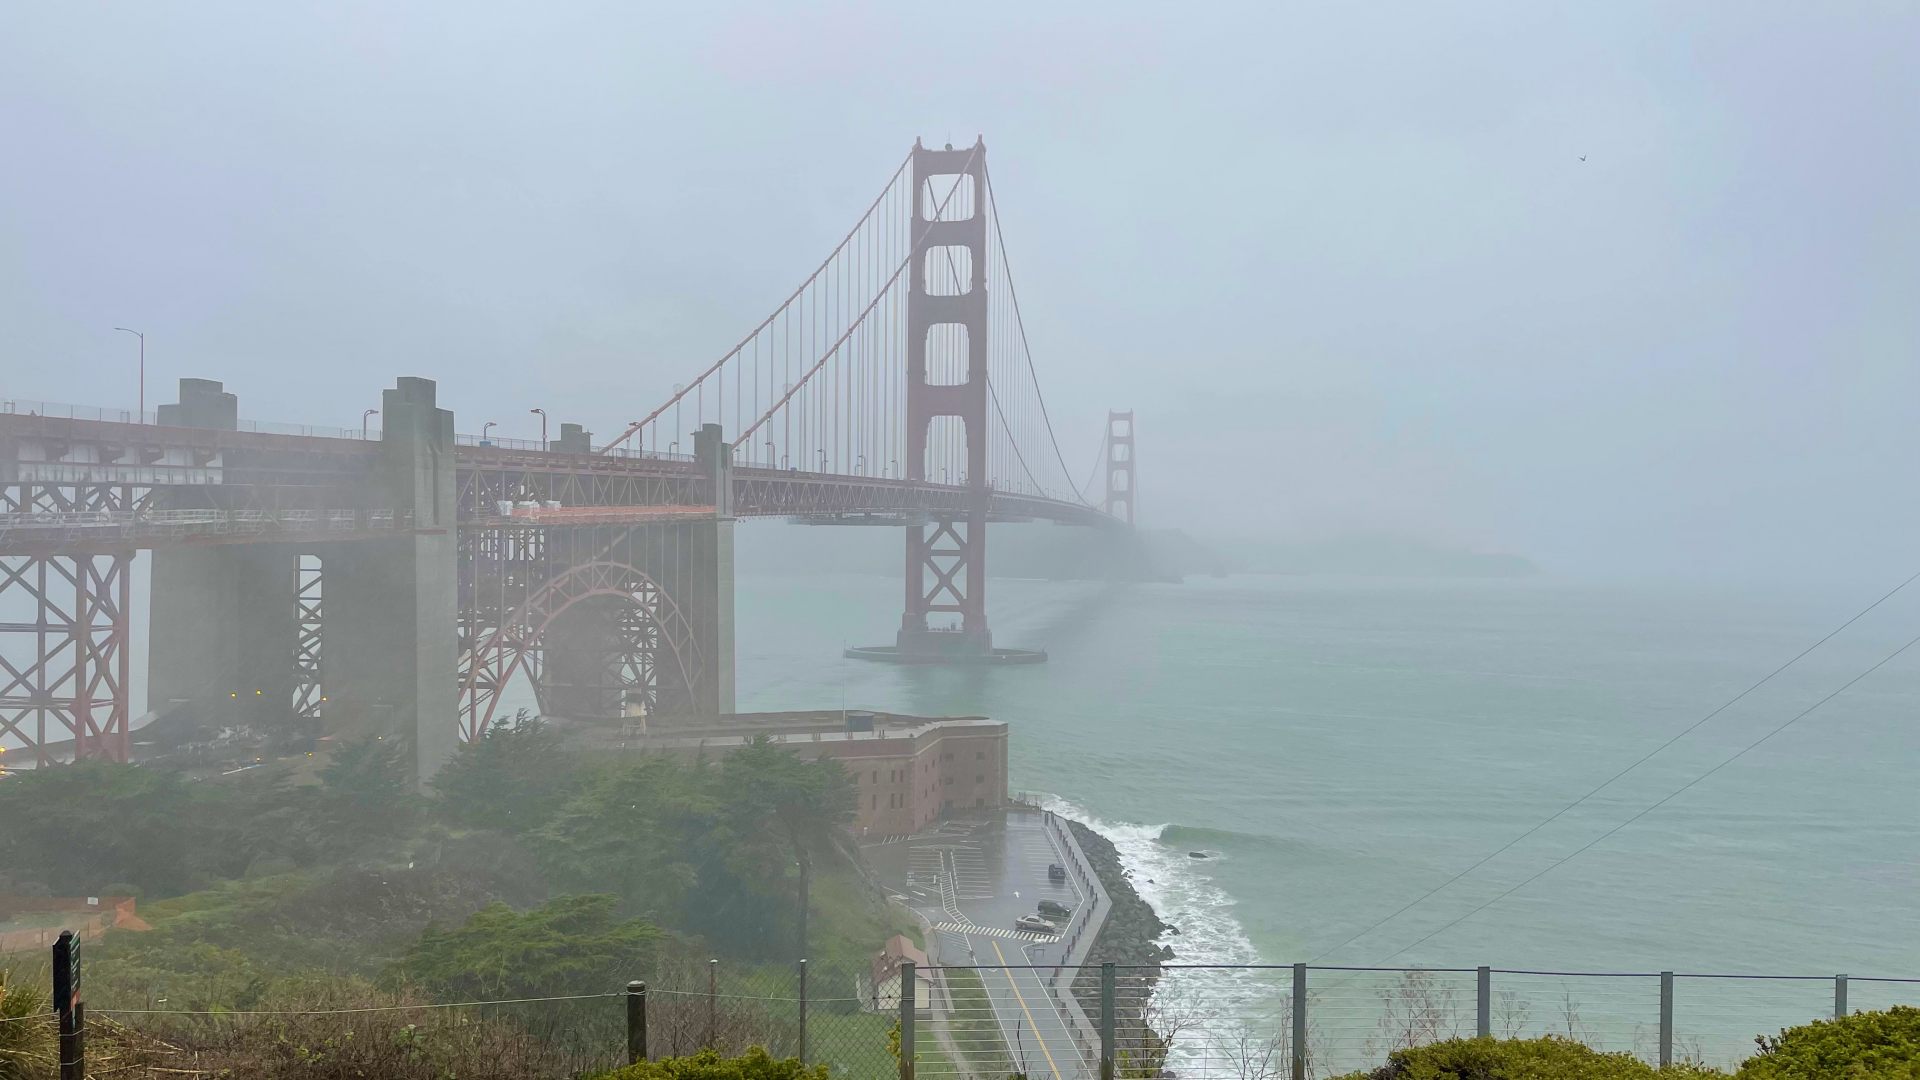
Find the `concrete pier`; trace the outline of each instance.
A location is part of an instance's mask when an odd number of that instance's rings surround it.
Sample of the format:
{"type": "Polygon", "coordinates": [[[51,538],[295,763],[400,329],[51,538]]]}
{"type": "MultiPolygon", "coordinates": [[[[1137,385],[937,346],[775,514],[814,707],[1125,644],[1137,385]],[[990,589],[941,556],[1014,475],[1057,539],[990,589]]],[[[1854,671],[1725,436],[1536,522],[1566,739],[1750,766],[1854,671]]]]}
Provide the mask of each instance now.
{"type": "Polygon", "coordinates": [[[326,610],[321,637],[329,702],[325,729],[344,735],[372,734],[410,740],[418,774],[424,782],[454,753],[458,740],[453,672],[456,666],[456,517],[453,414],[437,405],[432,380],[403,377],[383,395],[381,452],[367,495],[375,509],[389,509],[410,519],[411,529],[386,538],[355,540],[320,546],[326,610]]]}

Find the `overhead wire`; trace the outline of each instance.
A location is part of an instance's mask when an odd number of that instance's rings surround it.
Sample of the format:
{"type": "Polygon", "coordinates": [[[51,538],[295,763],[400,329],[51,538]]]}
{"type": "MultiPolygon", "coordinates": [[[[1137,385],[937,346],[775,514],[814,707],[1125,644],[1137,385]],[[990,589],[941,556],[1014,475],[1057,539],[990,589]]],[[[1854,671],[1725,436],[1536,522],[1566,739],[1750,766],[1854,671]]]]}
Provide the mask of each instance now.
{"type": "Polygon", "coordinates": [[[1920,635],[1916,635],[1868,668],[1765,734],[1665,796],[1582,846],[1458,917],[1383,958],[1378,963],[1394,958],[1448,930],[1563,865],[1658,809],[1770,740],[1920,643],[1920,635]]]}
{"type": "Polygon", "coordinates": [[[1920,579],[1920,571],[1916,571],[1820,638],[1712,710],[1585,793],[1430,890],[1334,946],[1319,953],[1311,962],[1316,962],[1368,935],[1461,880],[1587,801],[1762,687],[1920,579]]]}

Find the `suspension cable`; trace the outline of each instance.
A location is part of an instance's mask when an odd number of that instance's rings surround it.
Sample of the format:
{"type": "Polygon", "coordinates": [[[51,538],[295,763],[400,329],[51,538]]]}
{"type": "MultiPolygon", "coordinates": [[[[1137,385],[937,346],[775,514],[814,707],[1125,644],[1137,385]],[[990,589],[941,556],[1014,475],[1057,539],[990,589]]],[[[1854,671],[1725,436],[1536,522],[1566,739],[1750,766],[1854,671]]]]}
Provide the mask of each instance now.
{"type": "Polygon", "coordinates": [[[827,269],[858,233],[889,194],[912,159],[910,151],[887,181],[881,192],[840,242],[811,274],[777,307],[737,344],[659,407],[643,419],[632,423],[617,437],[602,447],[597,453],[605,454],[630,435],[640,430],[666,412],[729,360],[735,357],[794,302],[827,269]]]}
{"type": "Polygon", "coordinates": [[[1038,382],[1022,314],[1007,255],[989,168],[983,167],[987,183],[988,203],[994,224],[995,236],[1000,248],[1002,266],[1006,274],[1008,294],[1014,309],[1015,320],[1030,376],[1033,382],[1037,402],[1058,462],[1069,482],[1072,472],[1066,464],[1050,419],[1038,382]]]}
{"type": "MultiPolygon", "coordinates": [[[[892,288],[902,274],[922,252],[929,230],[921,230],[922,235],[913,242],[906,257],[894,270],[881,289],[846,330],[797,381],[737,438],[744,442],[790,400],[817,372],[821,370],[892,288]]],[[[952,187],[935,209],[933,221],[941,220],[947,205],[969,171],[978,151],[977,145],[963,166],[952,187]]]]}

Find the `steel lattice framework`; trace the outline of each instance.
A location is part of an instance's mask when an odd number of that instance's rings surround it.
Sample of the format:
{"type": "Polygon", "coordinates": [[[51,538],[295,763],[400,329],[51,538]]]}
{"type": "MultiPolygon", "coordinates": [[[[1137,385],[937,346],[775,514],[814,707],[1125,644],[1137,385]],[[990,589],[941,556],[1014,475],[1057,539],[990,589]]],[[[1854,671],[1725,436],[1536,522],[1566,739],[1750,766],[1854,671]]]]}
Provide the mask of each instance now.
{"type": "Polygon", "coordinates": [[[0,637],[24,644],[26,648],[0,648],[0,739],[15,738],[38,766],[66,757],[126,761],[129,725],[129,664],[130,554],[66,556],[0,556],[0,594],[33,611],[31,619],[0,622],[0,637]]]}
{"type": "Polygon", "coordinates": [[[323,563],[318,555],[302,554],[295,557],[294,575],[295,633],[293,676],[293,712],[296,725],[308,738],[319,732],[324,708],[322,646],[323,611],[323,563]]]}
{"type": "Polygon", "coordinates": [[[463,627],[461,697],[465,738],[473,739],[493,724],[501,693],[518,673],[528,676],[542,702],[555,689],[548,676],[548,634],[567,613],[582,604],[607,600],[616,634],[607,645],[607,662],[599,687],[642,704],[649,713],[674,710],[685,704],[680,699],[699,676],[702,658],[692,632],[670,596],[653,577],[626,563],[599,560],[566,567],[527,594],[524,601],[490,625],[478,614],[463,627]]]}

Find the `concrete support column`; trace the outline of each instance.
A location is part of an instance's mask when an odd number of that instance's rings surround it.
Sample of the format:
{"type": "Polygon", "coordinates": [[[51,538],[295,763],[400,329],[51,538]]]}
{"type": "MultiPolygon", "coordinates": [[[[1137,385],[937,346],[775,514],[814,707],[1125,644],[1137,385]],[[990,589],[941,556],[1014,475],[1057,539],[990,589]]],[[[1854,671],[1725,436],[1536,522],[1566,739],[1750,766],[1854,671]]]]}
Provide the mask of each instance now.
{"type": "Polygon", "coordinates": [[[371,509],[390,509],[412,529],[389,539],[359,540],[329,545],[322,553],[327,575],[327,613],[322,632],[328,668],[328,729],[344,735],[368,733],[407,740],[413,751],[419,778],[424,782],[454,753],[458,739],[456,704],[456,485],[452,412],[436,407],[434,381],[403,377],[383,395],[382,455],[373,480],[371,509]]]}
{"type": "Polygon", "coordinates": [[[164,549],[154,552],[151,582],[148,709],[157,710],[183,700],[196,727],[207,734],[220,727],[243,724],[269,732],[285,731],[291,723],[295,633],[294,548],[277,544],[246,544],[192,549],[164,549]]]}
{"type": "Polygon", "coordinates": [[[735,711],[734,534],[731,446],[722,439],[720,424],[705,424],[694,436],[696,458],[711,491],[717,520],[689,527],[691,543],[686,548],[690,573],[686,577],[686,595],[678,600],[708,660],[703,685],[694,688],[694,707],[702,714],[727,714],[735,711]]]}
{"type": "MultiPolygon", "coordinates": [[[[287,731],[291,722],[295,623],[294,548],[278,544],[241,544],[200,548],[163,548],[153,552],[150,591],[148,710],[159,710],[184,702],[188,719],[199,733],[207,736],[225,726],[246,725],[271,733],[287,731]]],[[[179,402],[158,406],[160,424],[218,430],[235,430],[238,401],[215,380],[180,379],[179,402]]],[[[180,489],[172,497],[210,506],[220,493],[215,485],[206,490],[180,489]]],[[[187,509],[185,503],[173,502],[162,509],[187,509]]]]}

